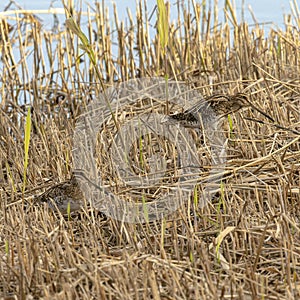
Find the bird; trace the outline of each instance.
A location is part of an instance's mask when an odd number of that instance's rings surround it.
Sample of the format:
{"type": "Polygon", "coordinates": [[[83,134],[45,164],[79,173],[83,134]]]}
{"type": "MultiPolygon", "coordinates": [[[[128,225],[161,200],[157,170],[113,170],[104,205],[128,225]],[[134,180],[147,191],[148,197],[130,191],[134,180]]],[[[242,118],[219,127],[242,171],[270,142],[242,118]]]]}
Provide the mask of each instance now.
{"type": "Polygon", "coordinates": [[[168,116],[166,122],[173,123],[177,122],[183,126],[189,128],[199,128],[202,124],[207,125],[213,122],[217,122],[225,116],[238,111],[241,109],[251,106],[261,112],[260,110],[253,106],[249,100],[249,96],[244,93],[238,93],[232,96],[223,94],[216,94],[208,97],[199,101],[191,107],[187,109],[182,112],[172,114],[168,116]]]}
{"type": "Polygon", "coordinates": [[[55,211],[59,210],[62,214],[66,214],[69,212],[73,212],[79,210],[83,207],[84,201],[84,197],[83,193],[75,176],[72,175],[71,179],[65,181],[57,184],[51,187],[43,193],[39,195],[34,197],[34,202],[41,204],[46,203],[51,210],[55,211]]]}
{"type": "MultiPolygon", "coordinates": [[[[230,95],[220,94],[213,95],[199,101],[191,107],[182,112],[173,114],[167,116],[167,121],[172,122],[178,122],[185,127],[198,128],[203,125],[210,126],[212,122],[217,123],[225,116],[250,106],[254,108],[264,115],[270,118],[270,117],[252,104],[249,100],[249,95],[242,93],[238,93],[231,96],[230,95]]],[[[69,180],[56,184],[43,193],[35,197],[35,201],[39,203],[47,203],[49,208],[53,210],[58,210],[63,214],[79,210],[83,207],[85,198],[77,179],[81,176],[95,187],[98,192],[102,188],[92,182],[83,174],[77,173],[76,177],[74,172],[69,180]]],[[[106,191],[103,195],[107,195],[106,191]]]]}

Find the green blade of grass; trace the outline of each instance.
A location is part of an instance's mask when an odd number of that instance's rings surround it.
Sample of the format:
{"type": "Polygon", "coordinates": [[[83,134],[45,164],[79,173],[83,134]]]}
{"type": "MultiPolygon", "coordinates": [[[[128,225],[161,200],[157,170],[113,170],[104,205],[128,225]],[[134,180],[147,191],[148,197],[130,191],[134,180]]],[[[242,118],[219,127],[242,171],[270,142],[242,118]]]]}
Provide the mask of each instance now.
{"type": "Polygon", "coordinates": [[[158,32],[163,53],[164,55],[166,47],[168,43],[168,36],[169,30],[167,13],[166,6],[164,2],[164,0],[157,0],[158,12],[158,32]]]}
{"type": "MultiPolygon", "coordinates": [[[[100,71],[97,65],[96,56],[92,46],[86,36],[80,28],[80,27],[75,21],[72,16],[66,20],[66,26],[73,34],[77,35],[80,40],[82,44],[78,46],[82,49],[82,50],[86,52],[86,53],[90,59],[94,69],[95,70],[97,79],[98,79],[101,86],[103,95],[108,108],[112,117],[114,123],[117,129],[118,128],[119,130],[119,125],[117,121],[109,100],[106,94],[104,85],[100,71]]],[[[125,144],[122,138],[123,147],[124,146],[125,148],[125,144]]],[[[71,14],[67,12],[69,16],[71,14]]]]}
{"type": "Polygon", "coordinates": [[[225,11],[229,13],[231,17],[232,23],[233,21],[234,26],[238,26],[238,24],[236,16],[235,11],[230,0],[226,0],[225,3],[225,11]]]}
{"type": "Polygon", "coordinates": [[[24,193],[26,185],[26,178],[28,165],[29,155],[30,136],[31,130],[31,112],[29,107],[27,112],[25,128],[24,145],[24,161],[23,180],[23,187],[22,192],[24,193]]]}

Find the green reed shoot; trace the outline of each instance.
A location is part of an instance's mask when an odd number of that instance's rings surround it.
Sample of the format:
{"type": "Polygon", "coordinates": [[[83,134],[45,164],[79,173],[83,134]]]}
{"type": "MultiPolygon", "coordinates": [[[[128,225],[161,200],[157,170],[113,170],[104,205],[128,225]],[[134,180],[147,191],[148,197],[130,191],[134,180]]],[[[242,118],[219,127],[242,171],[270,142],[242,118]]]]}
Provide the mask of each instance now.
{"type": "Polygon", "coordinates": [[[104,98],[109,109],[114,122],[117,128],[118,128],[118,124],[114,115],[113,111],[112,111],[110,103],[107,97],[106,97],[104,84],[102,78],[100,71],[97,65],[97,62],[95,53],[88,39],[79,26],[72,17],[71,17],[66,20],[66,24],[67,28],[76,35],[77,35],[81,42],[79,46],[88,56],[93,66],[96,73],[96,76],[100,83],[104,97],[104,98]]]}
{"type": "Polygon", "coordinates": [[[231,20],[234,25],[234,26],[238,26],[238,24],[235,11],[232,5],[231,1],[227,0],[225,2],[225,11],[228,15],[228,17],[230,13],[231,20]]]}
{"type": "MultiPolygon", "coordinates": [[[[102,77],[99,70],[97,66],[96,56],[94,51],[88,39],[79,26],[72,17],[71,17],[66,20],[66,25],[68,29],[72,31],[75,35],[77,35],[81,42],[79,46],[79,48],[83,50],[88,56],[93,66],[101,85],[103,84],[101,79],[102,77]]],[[[102,88],[104,88],[103,85],[102,88]]]]}
{"type": "MultiPolygon", "coordinates": [[[[164,58],[165,64],[165,70],[166,90],[166,95],[168,95],[168,87],[167,80],[168,82],[167,61],[167,51],[166,51],[169,39],[169,20],[166,5],[163,0],[157,0],[158,14],[158,18],[157,25],[158,33],[160,44],[164,58]]],[[[168,97],[166,97],[166,113],[169,113],[169,108],[168,97]]]]}
{"type": "Polygon", "coordinates": [[[230,114],[228,114],[229,129],[229,133],[230,137],[232,136],[233,128],[233,123],[232,118],[230,114]]]}
{"type": "Polygon", "coordinates": [[[24,160],[23,179],[23,187],[22,191],[24,195],[24,193],[26,185],[26,178],[28,165],[29,155],[30,134],[31,132],[31,112],[29,107],[27,112],[25,128],[24,145],[24,160]]]}
{"type": "Polygon", "coordinates": [[[70,202],[68,202],[67,209],[68,222],[69,220],[70,222],[71,216],[71,206],[70,202]]]}
{"type": "Polygon", "coordinates": [[[163,54],[165,54],[167,45],[168,45],[169,25],[169,24],[166,7],[164,0],[157,0],[158,14],[158,21],[157,25],[158,29],[158,33],[160,41],[160,46],[161,44],[163,54]]]}

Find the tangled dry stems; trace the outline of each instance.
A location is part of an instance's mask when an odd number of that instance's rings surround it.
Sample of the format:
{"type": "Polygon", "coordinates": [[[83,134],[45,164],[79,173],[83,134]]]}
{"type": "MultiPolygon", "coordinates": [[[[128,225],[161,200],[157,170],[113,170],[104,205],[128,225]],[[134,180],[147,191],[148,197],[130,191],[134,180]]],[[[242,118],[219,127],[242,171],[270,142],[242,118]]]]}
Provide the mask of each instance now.
{"type": "MultiPolygon", "coordinates": [[[[0,230],[1,255],[0,264],[0,297],[66,299],[225,299],[294,299],[299,297],[299,245],[299,135],[276,126],[252,109],[233,115],[233,129],[228,131],[228,159],[221,192],[209,205],[199,209],[192,200],[169,218],[148,224],[128,224],[109,219],[92,210],[72,215],[71,219],[50,213],[46,207],[23,208],[24,199],[69,176],[72,165],[72,135],[76,119],[92,98],[101,92],[95,82],[95,74],[86,59],[80,64],[76,59],[79,52],[76,38],[71,36],[65,29],[55,32],[45,30],[34,15],[19,16],[12,28],[6,25],[13,21],[6,19],[1,24],[1,77],[0,176],[1,191],[0,230]],[[31,104],[33,122],[26,194],[22,196],[25,111],[22,104],[31,104]],[[218,237],[228,229],[221,242],[217,244],[218,237]]],[[[122,81],[137,77],[165,75],[195,85],[204,96],[216,92],[232,93],[243,90],[252,94],[252,101],[272,117],[277,125],[295,131],[299,130],[299,30],[288,22],[284,31],[271,28],[267,38],[263,29],[258,24],[251,28],[246,24],[233,24],[228,20],[222,25],[212,24],[211,12],[204,13],[199,4],[190,12],[184,11],[180,27],[176,22],[171,26],[168,55],[163,57],[157,35],[152,42],[145,10],[140,2],[135,21],[129,17],[129,30],[114,16],[118,42],[118,56],[113,55],[112,29],[107,15],[100,4],[96,6],[96,16],[88,18],[87,29],[95,49],[105,85],[111,86],[115,80],[122,81]]],[[[295,15],[293,20],[298,21],[300,16],[295,15]]]]}

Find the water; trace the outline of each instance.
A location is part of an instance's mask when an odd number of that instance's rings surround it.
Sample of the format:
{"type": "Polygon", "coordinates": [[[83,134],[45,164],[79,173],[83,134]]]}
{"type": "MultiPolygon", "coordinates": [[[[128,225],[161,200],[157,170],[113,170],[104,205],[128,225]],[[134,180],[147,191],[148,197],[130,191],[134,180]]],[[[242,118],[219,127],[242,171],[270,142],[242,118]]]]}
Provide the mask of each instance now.
{"type": "MultiPolygon", "coordinates": [[[[265,34],[268,34],[270,27],[280,28],[284,29],[284,20],[283,15],[292,13],[291,12],[289,1],[283,0],[264,0],[260,1],[254,0],[236,0],[234,7],[240,22],[243,18],[249,25],[257,23],[264,24],[265,34]],[[251,9],[254,13],[255,21],[251,14],[251,9]]],[[[38,15],[46,29],[51,29],[55,22],[53,14],[46,14],[36,11],[46,10],[51,7],[56,8],[63,8],[62,2],[53,0],[41,0],[37,1],[27,0],[18,0],[19,6],[19,9],[34,10],[35,15],[38,15]]],[[[125,1],[121,0],[115,0],[117,8],[119,20],[126,20],[128,15],[127,8],[131,11],[133,18],[135,18],[136,10],[136,0],[125,1]]],[[[179,0],[170,0],[171,6],[171,19],[176,20],[177,18],[177,1],[181,4],[190,5],[190,9],[192,12],[191,0],[187,1],[179,0]]],[[[105,4],[109,9],[109,15],[112,23],[114,19],[113,10],[113,1],[109,0],[105,0],[105,4]]],[[[224,4],[225,0],[219,0],[219,21],[224,20],[224,4]]],[[[150,35],[154,36],[155,32],[154,26],[156,21],[156,14],[155,11],[150,21],[150,35]]],[[[148,14],[150,15],[156,6],[156,0],[147,0],[148,14]]],[[[96,5],[94,1],[84,0],[86,1],[82,1],[82,9],[85,13],[89,4],[92,8],[96,5]]],[[[2,0],[0,3],[0,17],[7,5],[11,2],[8,0],[2,0]]],[[[61,25],[63,25],[65,20],[65,15],[63,9],[61,13],[58,17],[61,25]]],[[[32,56],[29,55],[26,59],[29,67],[33,67],[32,56]]],[[[74,0],[76,10],[79,10],[81,1],[77,0],[74,0]]],[[[82,22],[81,27],[85,32],[85,23],[86,17],[82,17],[82,22]]],[[[213,6],[214,0],[207,1],[208,7],[213,6]]],[[[17,5],[13,5],[7,9],[12,10],[18,7],[17,5]]],[[[15,55],[18,62],[20,58],[18,52],[16,52],[15,55]]],[[[113,55],[117,55],[117,49],[115,52],[114,49],[115,45],[113,45],[113,55]]],[[[15,15],[13,11],[11,11],[10,17],[14,17],[15,15]]],[[[28,73],[33,74],[33,72],[30,68],[28,73]]],[[[201,3],[202,0],[195,0],[196,2],[201,3]]],[[[0,62],[0,71],[3,67],[0,62]]],[[[25,103],[22,99],[20,102],[25,103]]],[[[50,69],[47,64],[47,69],[50,69]]],[[[9,20],[10,23],[14,21],[9,20]]],[[[102,3],[102,0],[98,1],[102,3]]]]}
{"type": "MultiPolygon", "coordinates": [[[[254,0],[235,0],[235,5],[237,13],[240,19],[242,18],[242,8],[244,5],[244,19],[249,24],[255,23],[251,15],[251,9],[253,10],[257,23],[267,23],[267,28],[269,28],[271,23],[276,27],[283,28],[284,24],[283,15],[291,13],[290,5],[290,1],[284,0],[264,0],[260,1],[254,0]]],[[[61,1],[39,0],[40,1],[24,0],[19,0],[18,3],[22,8],[29,10],[43,10],[47,9],[51,6],[57,8],[63,8],[61,1]]],[[[118,9],[119,19],[124,20],[127,16],[127,7],[130,9],[133,15],[135,14],[136,1],[134,0],[127,1],[119,0],[114,0],[118,9]]],[[[175,18],[177,13],[176,2],[179,0],[170,0],[171,4],[171,17],[175,18]]],[[[44,20],[44,24],[49,26],[53,23],[53,19],[51,15],[49,16],[43,14],[39,16],[44,20]]],[[[155,8],[156,0],[147,0],[148,10],[151,11],[155,8]]],[[[222,11],[225,0],[219,0],[220,15],[221,21],[224,14],[222,11]]],[[[3,11],[10,1],[6,0],[0,2],[0,11],[3,11]]],[[[94,1],[82,1],[83,8],[86,9],[88,3],[93,7],[94,5],[94,1]]],[[[112,5],[113,1],[109,0],[106,0],[105,3],[110,9],[111,16],[113,11],[112,5]]],[[[75,7],[79,7],[80,0],[75,0],[75,7]]],[[[212,4],[215,1],[211,0],[212,4]]],[[[295,0],[296,3],[300,1],[295,0]]],[[[202,3],[199,0],[197,2],[202,3]]],[[[183,1],[186,3],[189,1],[183,1]]]]}

